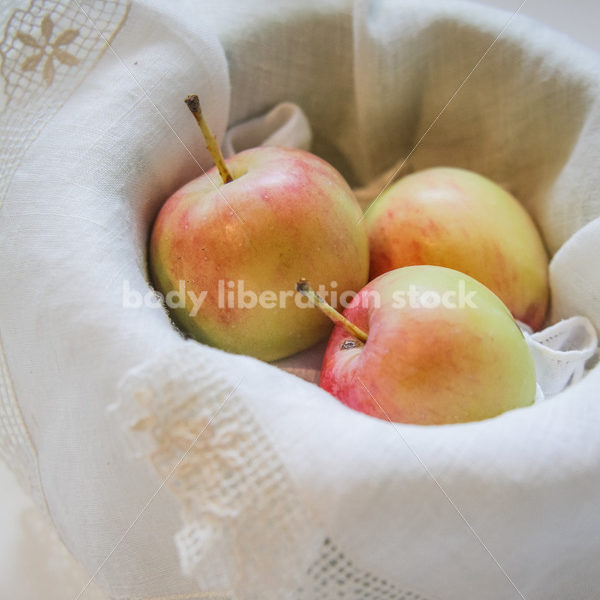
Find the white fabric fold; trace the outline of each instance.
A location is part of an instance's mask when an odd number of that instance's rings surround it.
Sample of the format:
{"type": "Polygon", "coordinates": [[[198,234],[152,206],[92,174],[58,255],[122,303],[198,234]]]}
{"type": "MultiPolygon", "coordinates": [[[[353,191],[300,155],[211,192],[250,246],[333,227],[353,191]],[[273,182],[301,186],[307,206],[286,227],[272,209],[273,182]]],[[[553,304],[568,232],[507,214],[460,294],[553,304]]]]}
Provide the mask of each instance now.
{"type": "Polygon", "coordinates": [[[310,150],[312,134],[309,122],[301,108],[290,102],[285,102],[277,105],[265,115],[254,118],[234,126],[227,131],[223,144],[223,153],[227,157],[247,149],[258,146],[284,146],[310,150]]]}
{"type": "Polygon", "coordinates": [[[526,339],[535,364],[538,384],[546,397],[552,396],[562,391],[568,385],[578,382],[584,374],[586,363],[595,355],[598,345],[597,333],[588,319],[580,316],[576,316],[558,322],[541,331],[531,334],[525,333],[526,339]]]}

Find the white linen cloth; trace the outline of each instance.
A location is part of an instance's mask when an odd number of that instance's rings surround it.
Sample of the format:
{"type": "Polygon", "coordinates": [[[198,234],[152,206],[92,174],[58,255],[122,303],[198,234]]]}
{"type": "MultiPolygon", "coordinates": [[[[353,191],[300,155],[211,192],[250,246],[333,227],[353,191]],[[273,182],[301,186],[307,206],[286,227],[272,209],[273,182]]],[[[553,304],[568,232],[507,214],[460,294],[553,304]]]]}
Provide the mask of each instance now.
{"type": "MultiPolygon", "coordinates": [[[[461,2],[407,1],[201,2],[35,0],[2,7],[5,94],[1,125],[3,161],[0,215],[0,335],[0,423],[2,455],[20,473],[70,551],[110,598],[241,598],[323,600],[336,597],[421,600],[589,598],[600,586],[600,435],[600,370],[594,364],[585,376],[545,402],[478,423],[433,427],[390,424],[353,412],[314,385],[273,366],[183,340],[160,307],[124,308],[123,289],[147,293],[146,240],[153,216],[170,193],[211,163],[182,99],[197,91],[208,119],[221,141],[228,127],[264,115],[284,101],[301,107],[313,131],[313,150],[332,162],[361,193],[385,174],[443,164],[472,168],[507,186],[535,217],[551,254],[552,323],[579,315],[600,328],[600,172],[600,73],[597,56],[529,21],[461,2]]],[[[285,114],[252,123],[253,138],[277,136],[292,116],[299,126],[282,133],[298,145],[308,144],[306,123],[288,104],[285,114]]],[[[244,136],[230,128],[229,151],[244,145],[244,136]]],[[[313,374],[308,361],[290,366],[313,374]]]]}

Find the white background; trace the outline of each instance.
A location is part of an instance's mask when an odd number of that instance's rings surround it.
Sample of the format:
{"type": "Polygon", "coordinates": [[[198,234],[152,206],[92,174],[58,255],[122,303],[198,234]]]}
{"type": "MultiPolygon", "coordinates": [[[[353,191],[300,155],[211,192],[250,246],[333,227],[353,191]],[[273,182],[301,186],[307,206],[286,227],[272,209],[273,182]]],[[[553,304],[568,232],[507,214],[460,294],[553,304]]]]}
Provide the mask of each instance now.
{"type": "MultiPolygon", "coordinates": [[[[600,22],[600,2],[596,0],[526,0],[519,13],[535,19],[569,35],[585,45],[600,52],[600,36],[596,25],[600,22]]],[[[12,475],[0,461],[0,533],[0,592],[11,580],[11,553],[17,542],[19,535],[19,516],[25,507],[30,506],[30,502],[18,487],[12,475]]],[[[521,4],[521,0],[480,0],[479,3],[504,9],[514,13],[521,4]]]]}

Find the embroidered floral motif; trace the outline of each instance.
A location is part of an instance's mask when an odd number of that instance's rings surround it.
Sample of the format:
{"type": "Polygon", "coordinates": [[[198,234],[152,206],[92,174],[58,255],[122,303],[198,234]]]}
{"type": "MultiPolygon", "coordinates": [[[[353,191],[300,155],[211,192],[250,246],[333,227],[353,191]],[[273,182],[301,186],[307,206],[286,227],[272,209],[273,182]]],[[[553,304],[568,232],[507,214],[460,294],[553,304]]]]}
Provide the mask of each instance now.
{"type": "Polygon", "coordinates": [[[183,572],[197,580],[201,590],[223,590],[223,598],[264,598],[263,586],[269,581],[269,598],[281,598],[297,587],[300,578],[318,551],[324,535],[298,498],[285,467],[243,397],[252,387],[243,374],[224,369],[224,364],[217,361],[216,352],[188,342],[129,373],[119,386],[119,402],[111,408],[127,437],[136,456],[149,460],[159,478],[177,500],[181,509],[182,527],[174,538],[183,572]],[[284,568],[289,563],[294,569],[284,568]]]}
{"type": "MultiPolygon", "coordinates": [[[[43,128],[106,51],[127,19],[130,0],[102,0],[85,3],[85,12],[79,2],[71,0],[29,0],[29,6],[24,10],[16,8],[9,16],[9,5],[26,4],[25,0],[12,2],[0,1],[0,15],[8,20],[1,23],[0,44],[0,206],[15,173],[27,149],[43,128]]],[[[0,388],[0,403],[3,393],[0,388]]]]}
{"type": "Polygon", "coordinates": [[[31,71],[36,70],[41,61],[45,57],[42,70],[43,78],[47,86],[51,85],[54,79],[55,68],[54,63],[54,58],[61,63],[70,66],[76,66],[80,61],[76,57],[65,50],[64,47],[69,45],[79,34],[79,31],[74,29],[67,29],[58,35],[54,41],[51,41],[54,27],[54,23],[48,13],[43,19],[40,27],[42,36],[41,41],[30,34],[23,32],[17,32],[17,38],[26,46],[36,49],[35,53],[24,60],[20,67],[22,71],[31,71]]]}

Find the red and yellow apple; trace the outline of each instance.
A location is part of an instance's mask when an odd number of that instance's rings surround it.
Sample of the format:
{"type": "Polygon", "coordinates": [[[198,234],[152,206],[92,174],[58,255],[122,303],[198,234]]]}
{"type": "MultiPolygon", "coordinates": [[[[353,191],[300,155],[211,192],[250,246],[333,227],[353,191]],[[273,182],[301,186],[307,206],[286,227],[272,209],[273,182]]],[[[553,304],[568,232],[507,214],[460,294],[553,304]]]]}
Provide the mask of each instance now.
{"type": "Polygon", "coordinates": [[[338,321],[329,340],[321,370],[320,385],[348,406],[369,415],[397,422],[420,424],[440,424],[475,421],[492,417],[509,410],[534,403],[536,388],[535,367],[522,332],[506,307],[489,289],[469,276],[452,269],[434,266],[412,266],[387,272],[368,283],[352,301],[342,315],[353,327],[338,321]]]}
{"type": "Polygon", "coordinates": [[[366,283],[368,274],[368,245],[365,231],[360,223],[360,207],[342,176],[325,161],[305,151],[276,147],[261,147],[242,152],[226,160],[216,158],[221,177],[215,168],[176,191],[161,208],[151,232],[149,255],[153,283],[164,296],[179,290],[185,301],[171,311],[174,322],[195,339],[231,352],[245,354],[266,360],[275,360],[301,351],[327,336],[331,329],[331,323],[317,311],[305,310],[296,304],[294,287],[298,278],[304,276],[327,288],[335,281],[340,290],[358,290],[366,283]]]}
{"type": "Polygon", "coordinates": [[[430,264],[456,269],[473,277],[485,285],[501,298],[515,317],[537,330],[543,326],[548,304],[548,259],[543,243],[532,219],[520,203],[508,192],[485,177],[463,169],[438,167],[417,172],[401,179],[384,192],[366,212],[365,221],[370,247],[370,279],[388,271],[405,266],[430,264]]]}

